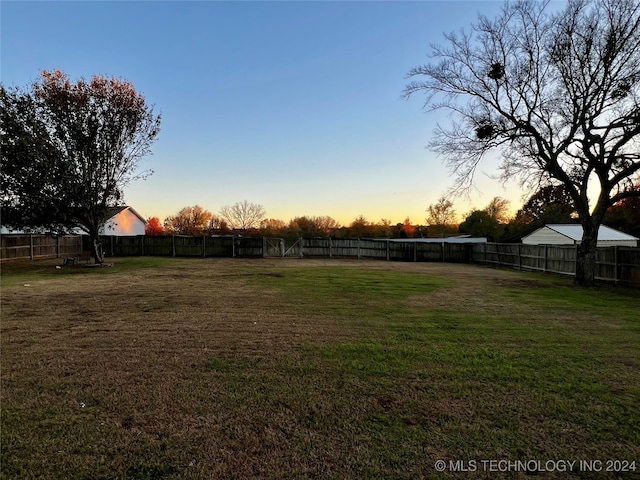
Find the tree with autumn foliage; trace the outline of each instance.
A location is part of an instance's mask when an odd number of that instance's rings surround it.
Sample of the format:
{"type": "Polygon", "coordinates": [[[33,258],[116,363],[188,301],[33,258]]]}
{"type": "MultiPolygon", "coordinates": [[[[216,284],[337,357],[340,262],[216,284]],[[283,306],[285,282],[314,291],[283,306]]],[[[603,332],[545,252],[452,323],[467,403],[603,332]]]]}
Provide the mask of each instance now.
{"type": "Polygon", "coordinates": [[[232,231],[225,219],[222,218],[214,214],[212,214],[207,231],[208,235],[229,235],[232,231]]]}
{"type": "Polygon", "coordinates": [[[430,237],[443,237],[447,235],[451,235],[457,233],[458,229],[456,222],[457,215],[452,201],[444,196],[441,196],[435,204],[430,204],[427,209],[428,215],[426,219],[427,225],[427,232],[430,237]]]}
{"type": "Polygon", "coordinates": [[[150,236],[160,236],[164,234],[164,230],[162,225],[158,217],[150,217],[147,221],[145,228],[145,235],[150,236]]]}
{"type": "Polygon", "coordinates": [[[366,219],[363,215],[359,215],[349,224],[348,229],[348,235],[353,238],[372,237],[374,236],[374,231],[375,225],[366,219]]]}
{"type": "Polygon", "coordinates": [[[287,226],[285,232],[286,236],[293,237],[303,237],[307,238],[328,237],[334,235],[340,227],[340,224],[336,220],[329,216],[300,216],[292,219],[287,226]]]}
{"type": "Polygon", "coordinates": [[[110,207],[121,204],[125,187],[132,181],[150,175],[150,171],[140,172],[138,168],[140,160],[151,152],[150,148],[159,133],[161,119],[131,83],[119,78],[96,75],[90,80],[80,79],[74,82],[63,71],[42,71],[41,77],[28,90],[0,88],[1,140],[2,169],[0,179],[3,223],[17,229],[29,228],[60,232],[81,228],[88,234],[92,242],[93,255],[97,263],[104,262],[99,237],[99,230],[108,218],[110,207]]]}
{"type": "Polygon", "coordinates": [[[176,215],[167,217],[164,221],[164,228],[167,233],[174,235],[179,235],[200,236],[205,235],[209,231],[213,214],[199,205],[191,207],[186,207],[180,210],[176,215]]]}
{"type": "Polygon", "coordinates": [[[401,238],[414,238],[416,230],[416,226],[412,225],[409,217],[407,217],[402,224],[397,224],[397,228],[399,232],[398,236],[401,238]]]}
{"type": "MultiPolygon", "coordinates": [[[[630,197],[619,201],[608,209],[603,222],[609,226],[640,238],[640,197],[630,197]]],[[[633,187],[640,192],[640,181],[633,187]]]]}
{"type": "Polygon", "coordinates": [[[278,237],[283,236],[287,226],[284,221],[278,219],[271,218],[265,219],[260,222],[260,234],[265,237],[278,237]]]}

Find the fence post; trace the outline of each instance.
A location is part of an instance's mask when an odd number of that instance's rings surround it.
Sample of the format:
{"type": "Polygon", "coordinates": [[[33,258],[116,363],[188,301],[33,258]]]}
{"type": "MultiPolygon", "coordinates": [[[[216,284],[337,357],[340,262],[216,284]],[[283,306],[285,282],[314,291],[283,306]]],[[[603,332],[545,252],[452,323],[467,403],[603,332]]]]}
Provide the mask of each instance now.
{"type": "Polygon", "coordinates": [[[301,258],[303,258],[303,237],[300,237],[299,239],[300,257],[301,258]]]}
{"type": "Polygon", "coordinates": [[[57,235],[56,238],[56,258],[60,258],[60,235],[57,235]]]}
{"type": "Polygon", "coordinates": [[[234,258],[236,257],[235,246],[235,235],[233,235],[231,236],[232,240],[232,258],[234,258]]]}
{"type": "Polygon", "coordinates": [[[614,264],[615,262],[614,283],[617,284],[618,282],[619,277],[618,266],[618,250],[619,246],[615,244],[614,249],[614,264]]]}
{"type": "Polygon", "coordinates": [[[34,252],[33,245],[33,234],[30,234],[30,260],[32,260],[34,259],[34,255],[33,250],[34,252]]]}
{"type": "Polygon", "coordinates": [[[548,267],[548,253],[547,248],[548,250],[548,245],[545,244],[544,247],[544,255],[543,272],[547,273],[546,272],[548,267]]]}
{"type": "Polygon", "coordinates": [[[328,238],[329,242],[329,258],[332,258],[332,241],[331,237],[328,238]]]}
{"type": "Polygon", "coordinates": [[[206,257],[206,237],[203,233],[202,242],[202,254],[203,258],[206,257]]]}
{"type": "Polygon", "coordinates": [[[266,241],[266,237],[263,236],[262,239],[262,257],[265,258],[266,258],[267,254],[267,248],[266,241]]]}
{"type": "Polygon", "coordinates": [[[357,258],[360,259],[361,259],[361,245],[360,247],[361,241],[359,237],[357,240],[357,258]]]}
{"type": "Polygon", "coordinates": [[[522,270],[521,253],[521,244],[519,243],[517,244],[518,260],[518,269],[521,270],[522,270]]]}
{"type": "Polygon", "coordinates": [[[445,241],[441,242],[442,260],[442,262],[444,262],[446,261],[445,254],[445,241]]]}
{"type": "Polygon", "coordinates": [[[175,257],[176,255],[175,237],[175,235],[172,235],[172,256],[175,257]]]}

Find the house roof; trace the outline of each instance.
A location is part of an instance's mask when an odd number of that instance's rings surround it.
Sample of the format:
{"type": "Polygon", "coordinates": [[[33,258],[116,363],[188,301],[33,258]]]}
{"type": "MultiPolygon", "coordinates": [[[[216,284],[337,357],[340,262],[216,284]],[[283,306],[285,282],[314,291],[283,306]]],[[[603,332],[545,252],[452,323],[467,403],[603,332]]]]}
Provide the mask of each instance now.
{"type": "Polygon", "coordinates": [[[139,214],[136,210],[129,206],[117,206],[113,207],[110,207],[108,211],[108,220],[112,218],[122,212],[128,209],[129,211],[139,218],[142,222],[146,224],[147,223],[146,219],[139,214]]]}
{"type": "MultiPolygon", "coordinates": [[[[548,228],[575,241],[579,241],[582,239],[583,231],[582,225],[576,224],[549,224],[542,228],[548,228]]],[[[613,241],[638,240],[638,238],[620,231],[616,230],[605,225],[601,225],[598,232],[598,241],[613,241]]]]}

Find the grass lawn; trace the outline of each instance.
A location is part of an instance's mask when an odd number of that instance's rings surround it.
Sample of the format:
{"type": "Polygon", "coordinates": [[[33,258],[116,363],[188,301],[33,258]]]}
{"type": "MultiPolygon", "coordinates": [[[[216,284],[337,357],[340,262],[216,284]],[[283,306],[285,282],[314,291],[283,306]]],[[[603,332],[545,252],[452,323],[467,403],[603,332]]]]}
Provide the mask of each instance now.
{"type": "Polygon", "coordinates": [[[573,287],[570,278],[454,264],[341,260],[116,258],[112,268],[55,267],[59,260],[2,263],[1,326],[1,479],[104,479],[307,479],[532,478],[640,478],[640,290],[603,286],[588,291],[573,287]],[[527,472],[490,461],[537,461],[549,471],[527,472]],[[562,461],[575,461],[572,473],[558,471],[562,461]],[[436,460],[445,460],[445,472],[436,470],[436,460]],[[580,461],[591,461],[591,473],[580,461]]]}

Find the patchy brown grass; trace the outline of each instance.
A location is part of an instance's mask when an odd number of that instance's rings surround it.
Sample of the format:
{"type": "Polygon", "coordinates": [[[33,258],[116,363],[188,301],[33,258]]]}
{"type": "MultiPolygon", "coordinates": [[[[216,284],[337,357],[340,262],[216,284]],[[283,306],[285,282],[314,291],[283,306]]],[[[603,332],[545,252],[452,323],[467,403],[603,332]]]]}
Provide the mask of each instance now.
{"type": "MultiPolygon", "coordinates": [[[[55,261],[2,264],[2,478],[440,478],[454,473],[434,470],[435,460],[504,459],[640,459],[639,303],[636,291],[603,287],[594,292],[572,288],[569,279],[453,264],[423,264],[348,260],[115,259],[113,269],[54,269],[55,261]]],[[[475,478],[501,476],[477,470],[475,478]]],[[[605,472],[580,477],[600,479],[605,472]]],[[[565,478],[556,472],[544,478],[565,478]]]]}

